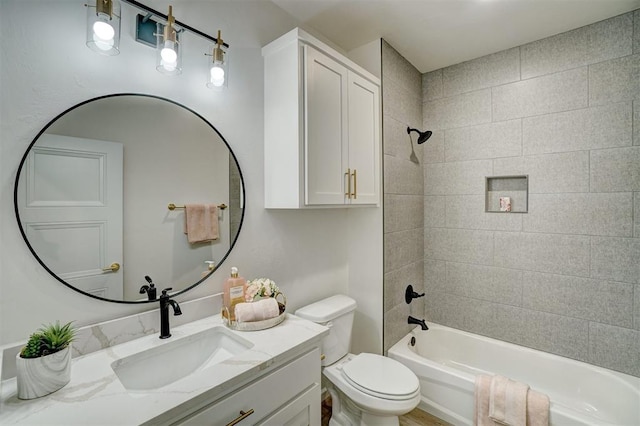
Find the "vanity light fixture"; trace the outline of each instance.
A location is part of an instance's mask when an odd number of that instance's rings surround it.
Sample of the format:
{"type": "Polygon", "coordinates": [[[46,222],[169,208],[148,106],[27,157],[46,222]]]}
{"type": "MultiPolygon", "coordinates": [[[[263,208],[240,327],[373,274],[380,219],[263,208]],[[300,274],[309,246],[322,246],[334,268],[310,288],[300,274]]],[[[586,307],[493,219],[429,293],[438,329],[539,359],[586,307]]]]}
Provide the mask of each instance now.
{"type": "Polygon", "coordinates": [[[207,87],[214,90],[220,90],[228,86],[228,61],[226,48],[222,39],[220,30],[218,30],[217,43],[213,46],[211,54],[207,53],[204,55],[208,56],[208,70],[207,87]]]}
{"type": "MultiPolygon", "coordinates": [[[[229,45],[221,39],[221,32],[218,30],[218,39],[175,19],[170,5],[168,16],[135,0],[119,0],[128,5],[144,11],[145,15],[138,15],[136,23],[136,40],[146,45],[156,48],[157,54],[156,69],[160,72],[167,75],[177,75],[182,73],[182,50],[181,37],[186,31],[214,43],[209,55],[207,71],[207,87],[219,90],[228,86],[228,51],[229,45]],[[152,35],[148,25],[155,25],[156,31],[152,35]],[[152,19],[157,17],[159,21],[152,19]]],[[[104,55],[119,55],[121,8],[118,0],[95,0],[96,5],[87,5],[87,46],[93,50],[104,55]]]]}
{"type": "Polygon", "coordinates": [[[96,0],[95,6],[87,5],[87,30],[86,45],[94,51],[103,55],[112,56],[119,54],[120,28],[120,3],[116,0],[96,0]]]}
{"type": "Polygon", "coordinates": [[[167,21],[165,25],[158,23],[157,28],[157,43],[156,47],[157,53],[157,62],[156,69],[160,72],[167,75],[179,75],[182,71],[182,51],[180,37],[181,31],[176,30],[175,25],[175,19],[172,14],[172,6],[169,6],[167,21]]]}

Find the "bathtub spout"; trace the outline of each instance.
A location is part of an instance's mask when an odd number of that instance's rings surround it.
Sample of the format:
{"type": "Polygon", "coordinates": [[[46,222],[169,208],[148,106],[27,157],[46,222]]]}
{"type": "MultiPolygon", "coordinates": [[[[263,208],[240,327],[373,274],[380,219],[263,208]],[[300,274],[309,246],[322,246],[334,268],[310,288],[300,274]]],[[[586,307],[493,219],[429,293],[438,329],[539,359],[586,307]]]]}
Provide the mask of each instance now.
{"type": "Polygon", "coordinates": [[[421,326],[422,330],[428,330],[428,326],[426,324],[425,320],[419,320],[411,316],[408,316],[408,324],[416,324],[421,326]]]}

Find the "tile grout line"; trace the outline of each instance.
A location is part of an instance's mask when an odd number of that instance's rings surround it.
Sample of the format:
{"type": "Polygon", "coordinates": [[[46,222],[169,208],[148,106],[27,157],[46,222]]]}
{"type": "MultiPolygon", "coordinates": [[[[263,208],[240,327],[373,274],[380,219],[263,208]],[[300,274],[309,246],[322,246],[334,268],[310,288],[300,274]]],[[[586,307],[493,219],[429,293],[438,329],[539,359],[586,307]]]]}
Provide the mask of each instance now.
{"type": "Polygon", "coordinates": [[[518,46],[519,65],[519,81],[522,81],[522,46],[518,46]]]}

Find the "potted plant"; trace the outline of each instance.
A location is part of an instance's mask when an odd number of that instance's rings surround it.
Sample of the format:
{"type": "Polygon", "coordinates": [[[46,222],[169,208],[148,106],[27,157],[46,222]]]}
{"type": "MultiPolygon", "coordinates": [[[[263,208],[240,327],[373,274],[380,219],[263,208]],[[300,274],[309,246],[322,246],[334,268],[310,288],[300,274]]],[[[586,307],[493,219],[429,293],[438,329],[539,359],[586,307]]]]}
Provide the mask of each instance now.
{"type": "Polygon", "coordinates": [[[72,327],[71,322],[61,326],[58,322],[40,328],[30,336],[26,345],[16,357],[17,379],[18,399],[32,399],[52,393],[66,385],[70,381],[71,359],[71,343],[74,339],[76,330],[72,327]]]}

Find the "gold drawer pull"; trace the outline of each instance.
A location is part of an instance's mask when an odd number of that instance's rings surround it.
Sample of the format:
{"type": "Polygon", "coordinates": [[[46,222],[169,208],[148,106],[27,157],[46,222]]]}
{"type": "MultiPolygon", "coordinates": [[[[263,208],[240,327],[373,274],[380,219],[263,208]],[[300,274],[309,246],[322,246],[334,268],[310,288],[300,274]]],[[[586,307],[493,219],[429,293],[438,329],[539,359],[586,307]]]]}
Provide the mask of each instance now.
{"type": "Polygon", "coordinates": [[[353,191],[352,195],[355,200],[357,197],[357,180],[356,169],[354,169],[352,174],[353,178],[353,191]]]}
{"type": "Polygon", "coordinates": [[[351,170],[349,167],[346,172],[345,175],[347,179],[348,186],[347,191],[345,194],[346,197],[350,199],[351,197],[351,170]]]}
{"type": "Polygon", "coordinates": [[[241,410],[240,412],[240,416],[235,419],[231,422],[226,425],[227,426],[233,426],[237,424],[249,416],[254,413],[254,409],[251,409],[247,411],[246,412],[241,410]]]}
{"type": "Polygon", "coordinates": [[[322,361],[326,358],[325,354],[321,354],[320,359],[322,361]]]}
{"type": "Polygon", "coordinates": [[[117,272],[120,268],[120,264],[116,262],[113,262],[109,267],[103,268],[102,269],[103,272],[117,272]]]}

